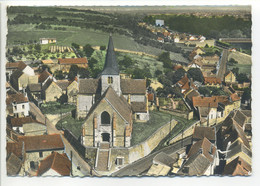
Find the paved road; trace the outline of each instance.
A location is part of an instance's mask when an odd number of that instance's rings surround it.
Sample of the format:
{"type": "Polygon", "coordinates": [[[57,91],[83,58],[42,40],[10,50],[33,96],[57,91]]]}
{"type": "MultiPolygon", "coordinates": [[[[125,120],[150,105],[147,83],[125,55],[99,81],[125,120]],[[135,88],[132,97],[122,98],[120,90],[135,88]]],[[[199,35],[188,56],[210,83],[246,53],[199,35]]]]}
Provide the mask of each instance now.
{"type": "Polygon", "coordinates": [[[224,76],[226,72],[227,68],[228,56],[228,51],[227,49],[223,49],[222,55],[220,61],[220,65],[219,69],[217,73],[217,77],[221,79],[222,81],[224,80],[224,76]]]}
{"type": "Polygon", "coordinates": [[[158,153],[163,152],[167,154],[171,154],[178,151],[179,150],[184,146],[188,145],[192,143],[192,136],[188,137],[180,141],[173,144],[158,151],[143,158],[138,160],[114,173],[110,176],[115,176],[119,177],[126,176],[136,176],[140,175],[151,167],[153,158],[158,154],[158,153]]]}

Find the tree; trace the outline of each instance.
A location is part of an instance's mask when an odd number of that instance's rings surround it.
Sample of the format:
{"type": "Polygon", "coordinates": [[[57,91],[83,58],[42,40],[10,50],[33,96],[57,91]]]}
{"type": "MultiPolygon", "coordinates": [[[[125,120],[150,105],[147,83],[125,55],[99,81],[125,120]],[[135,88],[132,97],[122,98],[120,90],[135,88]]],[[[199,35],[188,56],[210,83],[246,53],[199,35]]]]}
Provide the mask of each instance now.
{"type": "Polygon", "coordinates": [[[123,59],[119,61],[119,65],[121,69],[126,69],[132,66],[133,66],[134,62],[129,56],[124,56],[124,58],[123,59]]]}
{"type": "Polygon", "coordinates": [[[9,56],[8,59],[9,62],[15,62],[15,61],[12,56],[9,56]]]}
{"type": "Polygon", "coordinates": [[[41,45],[40,44],[36,44],[34,47],[37,52],[40,52],[41,50],[41,45]]]}
{"type": "Polygon", "coordinates": [[[251,98],[251,88],[249,87],[250,88],[246,88],[245,87],[244,92],[242,96],[242,102],[245,103],[245,101],[252,99],[251,98]]]}
{"type": "Polygon", "coordinates": [[[72,43],[71,46],[78,50],[80,46],[81,45],[75,44],[77,43],[72,43]]]}
{"type": "Polygon", "coordinates": [[[246,74],[245,73],[241,73],[236,75],[236,80],[237,78],[238,83],[250,82],[250,81],[246,74]]]}
{"type": "Polygon", "coordinates": [[[98,62],[95,58],[90,58],[89,62],[88,60],[88,65],[90,69],[93,69],[94,67],[98,62]]]}
{"type": "Polygon", "coordinates": [[[168,52],[164,52],[158,56],[158,60],[162,62],[163,62],[163,67],[166,68],[172,68],[172,62],[170,58],[170,53],[168,52]]]}
{"type": "Polygon", "coordinates": [[[162,71],[157,69],[155,72],[155,76],[158,77],[162,74],[162,71]]]}
{"type": "Polygon", "coordinates": [[[191,78],[193,78],[194,81],[204,82],[204,78],[202,73],[200,69],[198,68],[190,68],[187,73],[188,73],[188,77],[191,78]]]}
{"type": "Polygon", "coordinates": [[[68,96],[67,95],[63,93],[60,97],[60,99],[59,97],[57,101],[61,104],[67,103],[68,101],[68,96]]]}
{"type": "Polygon", "coordinates": [[[106,46],[100,46],[100,50],[103,51],[107,50],[106,49],[106,46]]]}
{"type": "Polygon", "coordinates": [[[47,71],[51,73],[50,68],[50,67],[46,65],[42,65],[42,71],[45,71],[47,68],[47,71]]]}
{"type": "Polygon", "coordinates": [[[83,48],[83,50],[85,54],[88,58],[90,58],[94,51],[94,49],[90,46],[92,45],[86,44],[83,48]]]}
{"type": "Polygon", "coordinates": [[[80,78],[89,78],[90,74],[89,70],[85,68],[79,68],[78,71],[80,78]]]}
{"type": "Polygon", "coordinates": [[[78,73],[79,68],[78,67],[77,65],[71,65],[68,76],[69,81],[70,80],[74,80],[78,73]]]}
{"type": "Polygon", "coordinates": [[[55,78],[59,80],[66,78],[65,77],[61,70],[58,70],[54,72],[55,78]]]}

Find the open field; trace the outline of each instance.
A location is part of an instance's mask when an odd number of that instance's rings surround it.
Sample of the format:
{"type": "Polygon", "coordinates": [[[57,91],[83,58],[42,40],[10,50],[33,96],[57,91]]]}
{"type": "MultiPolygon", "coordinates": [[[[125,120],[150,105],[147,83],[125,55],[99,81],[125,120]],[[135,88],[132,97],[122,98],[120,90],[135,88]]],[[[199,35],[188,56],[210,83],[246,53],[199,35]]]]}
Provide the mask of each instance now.
{"type": "MultiPolygon", "coordinates": [[[[18,40],[23,42],[27,42],[30,40],[35,40],[38,42],[40,38],[45,38],[43,37],[52,38],[57,38],[57,45],[62,46],[71,46],[71,43],[76,43],[83,46],[87,44],[94,46],[98,46],[107,45],[109,37],[109,33],[103,32],[98,30],[88,29],[82,29],[78,27],[68,26],[64,26],[67,30],[55,30],[51,29],[49,30],[45,30],[35,29],[35,25],[29,24],[20,24],[16,25],[10,25],[8,28],[7,43],[7,47],[16,44],[18,40]]],[[[160,54],[164,51],[163,50],[156,48],[139,44],[130,37],[125,36],[117,34],[113,34],[113,40],[115,48],[133,51],[142,52],[158,56],[160,54]]],[[[188,62],[180,53],[176,53],[170,52],[172,59],[179,61],[188,62]]]]}
{"type": "Polygon", "coordinates": [[[231,58],[235,59],[238,63],[239,64],[252,64],[252,60],[251,56],[240,52],[231,52],[228,57],[228,60],[232,59],[231,58]]]}

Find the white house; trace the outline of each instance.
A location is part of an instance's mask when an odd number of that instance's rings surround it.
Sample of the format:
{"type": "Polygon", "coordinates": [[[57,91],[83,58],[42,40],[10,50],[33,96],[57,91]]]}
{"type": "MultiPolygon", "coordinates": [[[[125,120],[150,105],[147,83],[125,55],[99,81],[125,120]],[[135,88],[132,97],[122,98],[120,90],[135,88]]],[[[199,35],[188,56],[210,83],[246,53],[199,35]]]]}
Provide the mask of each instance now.
{"type": "Polygon", "coordinates": [[[24,95],[20,93],[15,93],[17,94],[7,94],[6,104],[9,114],[16,116],[16,117],[27,116],[29,115],[30,108],[28,98],[24,96],[24,95]]]}
{"type": "Polygon", "coordinates": [[[164,26],[164,20],[159,20],[158,18],[155,22],[156,26],[164,26]]]}

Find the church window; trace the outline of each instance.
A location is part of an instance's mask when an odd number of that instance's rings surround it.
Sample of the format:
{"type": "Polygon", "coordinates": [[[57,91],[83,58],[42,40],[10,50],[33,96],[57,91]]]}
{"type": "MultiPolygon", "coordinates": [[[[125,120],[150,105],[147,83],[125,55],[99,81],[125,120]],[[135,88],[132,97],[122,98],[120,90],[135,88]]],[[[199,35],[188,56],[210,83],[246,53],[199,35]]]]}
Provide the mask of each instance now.
{"type": "Polygon", "coordinates": [[[104,111],[101,115],[101,124],[104,125],[109,125],[110,123],[110,116],[108,112],[104,111]]]}
{"type": "Polygon", "coordinates": [[[108,84],[112,84],[113,82],[113,77],[108,77],[108,84]]]}

